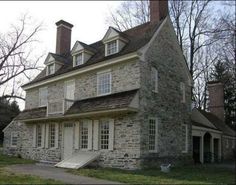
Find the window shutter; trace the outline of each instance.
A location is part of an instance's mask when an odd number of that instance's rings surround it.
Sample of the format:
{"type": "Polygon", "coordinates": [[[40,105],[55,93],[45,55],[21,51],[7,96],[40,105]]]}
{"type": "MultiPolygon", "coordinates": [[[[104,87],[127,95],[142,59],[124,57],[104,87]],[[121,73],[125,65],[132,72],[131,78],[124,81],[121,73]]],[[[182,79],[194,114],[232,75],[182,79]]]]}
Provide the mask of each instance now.
{"type": "Polygon", "coordinates": [[[45,147],[45,124],[43,124],[41,130],[42,128],[42,140],[41,147],[45,147]]]}
{"type": "Polygon", "coordinates": [[[79,132],[80,125],[78,121],[75,125],[75,134],[74,147],[75,149],[79,149],[79,134],[80,130],[79,132]]]}
{"type": "Polygon", "coordinates": [[[46,124],[46,128],[45,131],[46,129],[45,138],[45,148],[48,148],[49,146],[49,124],[46,124]]]}
{"type": "Polygon", "coordinates": [[[99,141],[98,143],[99,139],[99,121],[98,120],[94,120],[94,124],[93,137],[93,148],[94,150],[98,150],[98,149],[99,141]]]}
{"type": "Polygon", "coordinates": [[[92,150],[92,120],[88,120],[88,150],[92,150]]]}
{"type": "Polygon", "coordinates": [[[59,138],[59,125],[57,122],[55,125],[55,148],[58,148],[58,144],[59,140],[58,142],[59,138]]]}
{"type": "Polygon", "coordinates": [[[33,127],[33,147],[36,147],[36,124],[34,124],[33,127]]]}
{"type": "Polygon", "coordinates": [[[110,119],[109,122],[109,143],[108,150],[113,150],[114,138],[114,119],[110,119]]]}

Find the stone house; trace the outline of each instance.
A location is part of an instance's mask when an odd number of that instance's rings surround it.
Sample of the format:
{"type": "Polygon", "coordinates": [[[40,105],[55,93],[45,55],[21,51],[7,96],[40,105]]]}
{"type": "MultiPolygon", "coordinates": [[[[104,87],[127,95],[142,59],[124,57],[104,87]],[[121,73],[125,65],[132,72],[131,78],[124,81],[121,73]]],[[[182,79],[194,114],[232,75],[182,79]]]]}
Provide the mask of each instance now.
{"type": "Polygon", "coordinates": [[[168,1],[150,1],[150,22],[138,26],[122,32],[110,27],[100,41],[88,45],[78,40],[71,49],[71,32],[73,25],[62,20],[56,23],[57,27],[56,53],[49,53],[45,60],[45,69],[33,80],[22,87],[26,92],[26,101],[25,110],[18,115],[4,130],[4,150],[6,154],[16,155],[40,161],[58,163],[65,161],[74,156],[78,156],[77,160],[70,162],[71,167],[79,160],[81,155],[89,156],[95,154],[98,165],[105,167],[109,167],[129,169],[138,169],[148,166],[156,166],[162,163],[182,164],[192,162],[192,145],[191,96],[192,79],[176,37],[174,29],[168,14],[168,1]]]}

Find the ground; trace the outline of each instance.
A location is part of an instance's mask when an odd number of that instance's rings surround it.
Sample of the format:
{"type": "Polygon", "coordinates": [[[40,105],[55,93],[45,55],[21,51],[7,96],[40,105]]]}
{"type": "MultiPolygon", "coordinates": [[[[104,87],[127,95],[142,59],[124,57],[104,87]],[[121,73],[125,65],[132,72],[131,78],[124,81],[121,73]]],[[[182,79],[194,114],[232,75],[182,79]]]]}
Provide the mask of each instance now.
{"type": "Polygon", "coordinates": [[[160,171],[160,169],[154,169],[134,171],[130,171],[110,169],[100,169],[102,168],[94,169],[90,169],[70,170],[70,172],[75,174],[104,179],[125,183],[134,184],[141,184],[139,183],[148,184],[204,184],[208,183],[213,184],[235,184],[235,169],[231,168],[227,166],[215,165],[200,165],[196,166],[189,166],[172,168],[170,173],[167,174],[160,171]]]}
{"type": "Polygon", "coordinates": [[[0,154],[0,184],[60,184],[60,182],[58,181],[53,180],[49,179],[43,179],[39,177],[28,175],[22,175],[13,173],[7,170],[6,169],[7,166],[18,164],[31,164],[35,162],[31,160],[25,160],[20,158],[14,157],[5,156],[0,154]]]}

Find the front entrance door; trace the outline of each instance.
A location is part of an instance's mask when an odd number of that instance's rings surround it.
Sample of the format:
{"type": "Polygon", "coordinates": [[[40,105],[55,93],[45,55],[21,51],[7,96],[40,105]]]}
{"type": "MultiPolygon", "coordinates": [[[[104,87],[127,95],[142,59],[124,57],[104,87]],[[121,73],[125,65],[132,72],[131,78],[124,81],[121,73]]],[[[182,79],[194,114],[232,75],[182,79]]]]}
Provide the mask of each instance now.
{"type": "Polygon", "coordinates": [[[71,155],[72,157],[73,147],[73,124],[69,123],[68,123],[64,125],[64,153],[63,158],[65,159],[70,157],[71,155]]]}

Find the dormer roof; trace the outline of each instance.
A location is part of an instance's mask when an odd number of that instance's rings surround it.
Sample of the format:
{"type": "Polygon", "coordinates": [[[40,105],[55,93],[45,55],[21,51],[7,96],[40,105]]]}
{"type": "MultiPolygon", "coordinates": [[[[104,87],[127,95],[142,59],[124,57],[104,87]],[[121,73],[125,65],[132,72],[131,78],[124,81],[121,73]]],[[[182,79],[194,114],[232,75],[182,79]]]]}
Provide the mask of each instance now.
{"type": "Polygon", "coordinates": [[[44,64],[47,65],[54,62],[61,63],[63,66],[66,62],[68,60],[64,57],[63,56],[52,53],[49,53],[46,58],[44,64]]]}
{"type": "Polygon", "coordinates": [[[117,38],[118,40],[118,38],[126,42],[128,42],[129,39],[127,38],[127,34],[126,36],[123,32],[121,32],[114,28],[110,26],[107,31],[102,40],[103,44],[104,43],[117,38]]]}
{"type": "MultiPolygon", "coordinates": [[[[53,75],[47,76],[46,75],[46,70],[44,70],[32,81],[22,86],[23,87],[51,78],[56,77],[54,76],[60,75],[82,68],[86,66],[92,65],[103,61],[108,60],[125,55],[135,52],[136,52],[150,41],[154,34],[160,26],[164,21],[165,19],[156,24],[152,24],[149,22],[143,24],[130,29],[123,32],[121,32],[111,27],[108,30],[102,40],[99,41],[92,44],[88,45],[82,42],[78,41],[78,47],[82,47],[87,49],[91,49],[92,47],[96,51],[89,60],[85,63],[81,65],[74,67],[73,66],[73,60],[71,55],[65,56],[61,56],[63,61],[65,60],[66,65],[61,68],[54,73],[53,75]],[[119,34],[123,38],[128,39],[128,43],[123,47],[121,51],[115,54],[107,56],[105,56],[105,49],[103,41],[103,39],[108,38],[115,35],[112,34],[119,34]]],[[[76,44],[73,46],[76,48],[76,44]]],[[[56,55],[55,53],[54,56],[56,55]]]]}
{"type": "Polygon", "coordinates": [[[96,49],[80,41],[76,41],[76,42],[73,47],[71,51],[72,56],[74,53],[77,53],[81,51],[86,51],[91,53],[95,53],[96,51],[96,49]]]}

